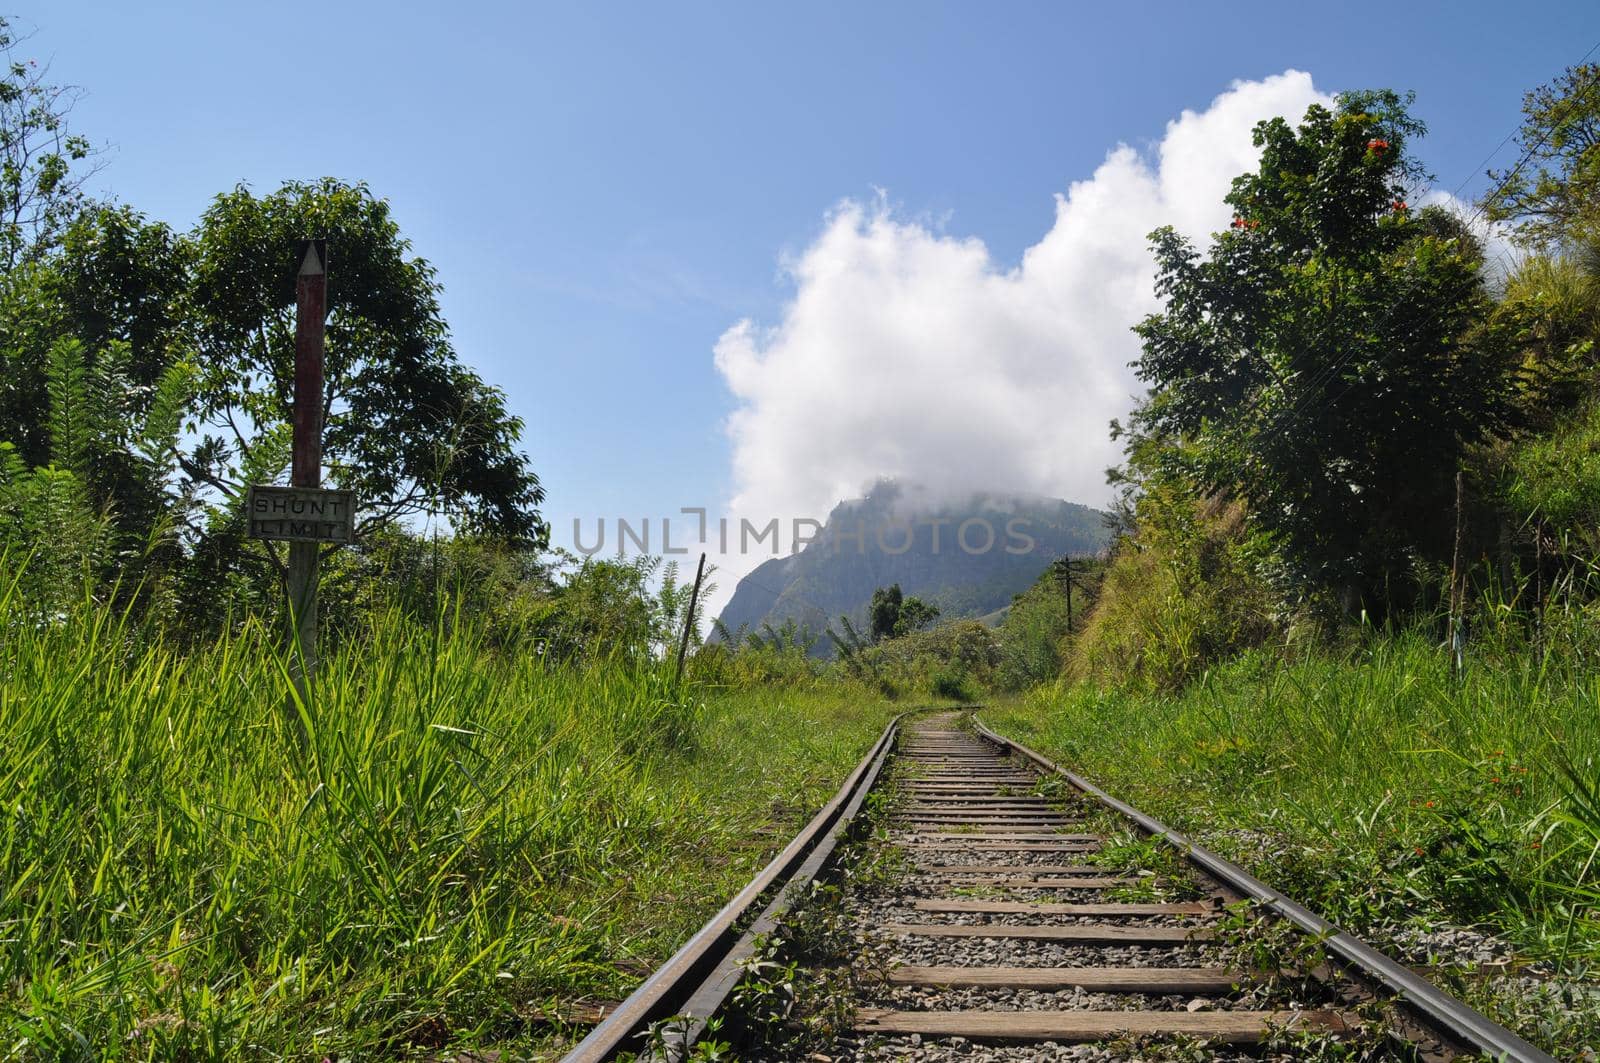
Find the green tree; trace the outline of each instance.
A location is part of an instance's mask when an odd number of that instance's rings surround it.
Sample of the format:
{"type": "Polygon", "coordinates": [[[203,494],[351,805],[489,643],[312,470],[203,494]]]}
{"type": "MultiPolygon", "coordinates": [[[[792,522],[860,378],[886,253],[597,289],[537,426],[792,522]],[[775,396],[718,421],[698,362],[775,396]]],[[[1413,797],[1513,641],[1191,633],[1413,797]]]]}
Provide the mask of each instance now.
{"type": "Polygon", "coordinates": [[[894,629],[895,637],[902,637],[913,632],[921,630],[936,620],[940,614],[939,608],[916,597],[906,597],[901,605],[899,616],[894,629]]]}
{"type": "Polygon", "coordinates": [[[886,588],[881,587],[874,590],[869,606],[869,639],[873,644],[888,638],[893,637],[899,624],[903,598],[901,589],[898,583],[886,588]]]}
{"type": "Polygon", "coordinates": [[[1406,202],[1407,186],[1422,177],[1407,148],[1425,130],[1408,112],[1409,99],[1386,91],[1343,94],[1333,110],[1313,105],[1297,128],[1278,117],[1255,127],[1260,168],[1237,179],[1226,199],[1237,215],[1204,257],[1169,227],[1152,235],[1165,310],[1137,326],[1143,349],[1135,368],[1151,390],[1127,427],[1130,483],[1173,475],[1210,492],[1246,500],[1256,525],[1271,535],[1306,586],[1338,589],[1345,608],[1385,609],[1420,559],[1444,556],[1450,540],[1453,479],[1465,448],[1508,422],[1516,374],[1503,342],[1481,326],[1491,306],[1481,274],[1482,248],[1456,217],[1438,209],[1415,211],[1406,202]]]}
{"type": "Polygon", "coordinates": [[[938,607],[914,597],[905,597],[898,583],[886,588],[880,587],[874,591],[868,610],[870,642],[874,644],[890,638],[902,637],[928,625],[940,615],[938,607]]]}
{"type": "Polygon", "coordinates": [[[92,207],[73,220],[49,254],[0,274],[0,437],[13,443],[25,461],[37,465],[48,461],[46,370],[50,349],[65,338],[81,343],[88,368],[116,377],[125,388],[118,400],[135,414],[142,414],[155,399],[158,383],[181,358],[178,325],[181,295],[187,282],[187,244],[164,224],[152,223],[129,207],[92,207]]]}
{"type": "Polygon", "coordinates": [[[26,464],[41,465],[55,459],[48,429],[61,397],[46,380],[62,344],[69,344],[80,367],[96,417],[79,421],[92,437],[83,440],[81,464],[72,465],[96,510],[107,513],[125,551],[144,546],[174,530],[177,498],[170,477],[179,422],[191,395],[189,366],[178,341],[177,312],[186,278],[186,243],[163,224],[151,223],[127,207],[97,207],[86,210],[66,228],[56,248],[43,258],[17,267],[0,279],[0,365],[6,370],[0,387],[1,437],[12,441],[26,464]]]}
{"type": "MultiPolygon", "coordinates": [[[[113,404],[137,414],[143,414],[172,361],[155,335],[169,320],[167,302],[184,280],[183,270],[171,268],[172,234],[163,226],[152,226],[130,209],[94,206],[82,189],[96,171],[95,150],[87,138],[68,129],[67,119],[82,93],[77,87],[52,84],[47,65],[26,56],[9,20],[0,16],[0,275],[0,441],[10,442],[24,467],[41,467],[50,461],[49,398],[46,392],[46,368],[59,342],[72,339],[82,345],[83,370],[100,383],[125,385],[113,404]]],[[[126,480],[104,459],[94,466],[102,485],[126,480]]],[[[122,513],[139,507],[134,499],[118,499],[122,513]]]]}
{"type": "MultiPolygon", "coordinates": [[[[688,605],[695,592],[693,581],[681,582],[677,562],[663,564],[659,556],[643,555],[630,559],[579,558],[558,550],[560,582],[551,588],[552,609],[540,620],[535,634],[545,642],[545,653],[556,659],[613,659],[642,663],[670,659],[676,652],[686,622],[688,605]],[[650,586],[661,575],[654,590],[650,586]]],[[[697,612],[715,588],[709,581],[702,583],[696,603],[697,612]]],[[[698,630],[690,636],[694,645],[700,645],[698,630]]]]}
{"type": "MultiPolygon", "coordinates": [[[[89,207],[68,225],[48,251],[0,274],[0,440],[11,444],[22,468],[52,468],[73,478],[77,500],[98,519],[102,518],[105,547],[85,556],[85,570],[102,578],[120,575],[123,592],[141,591],[152,602],[161,582],[144,578],[171,569],[182,558],[179,537],[187,504],[173,473],[179,429],[192,392],[192,377],[176,323],[186,278],[185,242],[164,225],[151,223],[127,207],[89,207]]],[[[65,496],[56,492],[28,496],[51,504],[65,496]]],[[[62,544],[83,539],[64,536],[62,544]]]]}
{"type": "Polygon", "coordinates": [[[546,530],[537,510],[544,491],[516,444],[523,422],[506,411],[504,395],[459,362],[440,313],[434,269],[411,253],[385,202],[363,186],[327,180],[291,183],[261,198],[242,186],[215,199],[196,232],[188,322],[200,372],[197,411],[208,432],[186,466],[191,475],[232,496],[252,476],[278,476],[286,463],[293,386],[296,240],[311,234],[327,237],[329,246],[324,455],[332,483],[356,491],[363,507],[362,527],[370,529],[419,512],[448,514],[461,529],[527,543],[543,542],[546,530]]]}
{"type": "Polygon", "coordinates": [[[1524,121],[1516,140],[1527,162],[1509,172],[1489,172],[1493,187],[1484,204],[1490,219],[1514,223],[1518,236],[1529,245],[1550,248],[1567,243],[1577,236],[1600,240],[1600,64],[1587,64],[1569,69],[1555,81],[1526,93],[1523,106],[1524,121]]]}
{"type": "Polygon", "coordinates": [[[48,77],[48,65],[24,56],[19,48],[27,38],[17,38],[8,19],[0,17],[0,62],[5,66],[0,78],[0,271],[9,271],[20,262],[36,258],[50,249],[86,201],[82,185],[97,170],[93,164],[94,148],[87,138],[67,131],[66,119],[82,92],[77,87],[52,84],[48,77]]]}

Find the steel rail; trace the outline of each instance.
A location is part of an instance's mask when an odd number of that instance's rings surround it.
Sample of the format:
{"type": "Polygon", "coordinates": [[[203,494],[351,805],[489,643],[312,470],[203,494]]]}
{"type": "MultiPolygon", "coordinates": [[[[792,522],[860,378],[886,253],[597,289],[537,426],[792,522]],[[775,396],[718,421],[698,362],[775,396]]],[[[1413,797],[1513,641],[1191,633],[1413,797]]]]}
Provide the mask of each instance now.
{"type": "Polygon", "coordinates": [[[773,923],[786,906],[790,885],[813,878],[829,857],[856,814],[894,744],[903,713],[891,720],[880,737],[839,789],[788,846],[632,994],[563,1057],[563,1063],[605,1063],[626,1052],[642,1053],[649,1047],[641,1041],[653,1024],[685,1014],[693,1016],[693,1028],[682,1035],[686,1045],[720,1006],[739,979],[738,960],[751,951],[751,937],[773,923]],[[776,894],[744,934],[739,930],[758,902],[776,887],[776,894]]]}
{"type": "Polygon", "coordinates": [[[1189,861],[1240,894],[1258,900],[1270,910],[1308,932],[1323,937],[1327,949],[1355,970],[1397,994],[1402,1004],[1470,1048],[1507,1063],[1556,1063],[1554,1058],[1438,988],[1425,979],[1252,876],[1240,866],[1209,851],[1180,832],[1122,802],[1088,781],[1022,744],[998,734],[974,717],[975,728],[982,737],[1023,757],[1049,773],[1065,778],[1073,787],[1134,822],[1149,835],[1160,837],[1179,850],[1189,861]]]}

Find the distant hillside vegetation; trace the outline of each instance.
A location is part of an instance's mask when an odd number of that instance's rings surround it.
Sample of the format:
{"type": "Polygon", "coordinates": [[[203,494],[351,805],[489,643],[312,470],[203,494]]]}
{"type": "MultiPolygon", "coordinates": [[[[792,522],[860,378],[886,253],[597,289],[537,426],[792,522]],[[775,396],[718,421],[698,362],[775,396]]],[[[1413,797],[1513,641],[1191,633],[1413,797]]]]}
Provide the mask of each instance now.
{"type": "MultiPolygon", "coordinates": [[[[904,593],[939,606],[942,619],[987,616],[1008,607],[1013,596],[1027,589],[1051,562],[1064,555],[1091,555],[1103,549],[1110,537],[1103,513],[1083,505],[1040,497],[973,497],[964,504],[913,508],[903,487],[884,482],[862,499],[842,502],[832,511],[818,538],[796,554],[767,561],[741,580],[719,620],[730,634],[791,621],[817,635],[844,614],[859,625],[865,622],[867,606],[876,588],[898,583],[904,593]]],[[[812,649],[821,656],[831,651],[824,637],[812,649]]]]}

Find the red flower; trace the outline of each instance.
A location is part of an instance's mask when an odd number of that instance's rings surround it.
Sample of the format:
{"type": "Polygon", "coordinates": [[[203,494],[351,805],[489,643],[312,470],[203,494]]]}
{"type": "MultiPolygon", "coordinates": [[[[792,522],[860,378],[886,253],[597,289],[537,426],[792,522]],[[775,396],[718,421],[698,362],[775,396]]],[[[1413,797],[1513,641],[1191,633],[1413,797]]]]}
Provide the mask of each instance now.
{"type": "Polygon", "coordinates": [[[1381,138],[1375,138],[1367,142],[1367,149],[1375,154],[1383,154],[1390,146],[1388,140],[1381,138]]]}
{"type": "Polygon", "coordinates": [[[1499,783],[1501,780],[1499,776],[1494,776],[1491,781],[1494,783],[1499,783]]]}
{"type": "Polygon", "coordinates": [[[1425,850],[1419,846],[1415,848],[1415,853],[1420,856],[1425,855],[1425,850]]]}
{"type": "Polygon", "coordinates": [[[1435,806],[1435,802],[1431,800],[1425,801],[1425,807],[1431,808],[1435,806]]]}
{"type": "Polygon", "coordinates": [[[1393,210],[1398,213],[1402,213],[1408,211],[1408,204],[1402,199],[1396,199],[1393,203],[1393,210]]]}

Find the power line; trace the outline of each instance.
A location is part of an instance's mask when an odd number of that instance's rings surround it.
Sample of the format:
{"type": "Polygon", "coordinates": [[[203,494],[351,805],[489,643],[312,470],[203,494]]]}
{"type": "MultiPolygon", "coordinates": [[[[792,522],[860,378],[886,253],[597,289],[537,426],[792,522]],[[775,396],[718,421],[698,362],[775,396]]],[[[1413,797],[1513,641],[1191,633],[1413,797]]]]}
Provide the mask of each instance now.
{"type": "MultiPolygon", "coordinates": [[[[1597,83],[1592,73],[1588,83],[1573,92],[1559,118],[1553,116],[1545,131],[1527,148],[1514,167],[1491,193],[1481,199],[1471,215],[1463,223],[1471,231],[1482,219],[1490,202],[1509,188],[1533,156],[1547,141],[1551,131],[1566,117],[1566,112],[1577,106],[1597,83]]],[[[1354,354],[1353,350],[1337,363],[1311,387],[1319,387],[1346,364],[1354,354]]],[[[1501,149],[1517,135],[1520,125],[1479,165],[1480,169],[1487,165],[1501,149]]],[[[1297,416],[1316,395],[1308,393],[1291,412],[1291,416],[1297,416]]],[[[1598,40],[1575,65],[1579,70],[1600,46],[1598,40]]],[[[1459,200],[1459,193],[1471,179],[1470,175],[1460,183],[1451,197],[1459,200]]],[[[1353,382],[1330,401],[1335,402],[1356,386],[1353,382]]],[[[1383,324],[1394,312],[1395,304],[1391,304],[1383,324]]],[[[1504,257],[1497,252],[1502,265],[1506,265],[1504,257]]]]}

